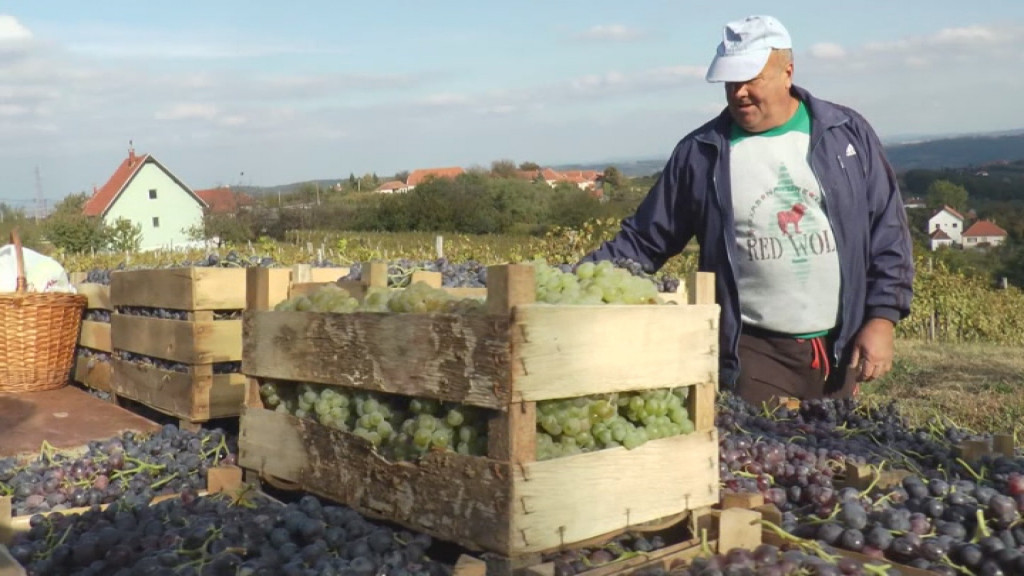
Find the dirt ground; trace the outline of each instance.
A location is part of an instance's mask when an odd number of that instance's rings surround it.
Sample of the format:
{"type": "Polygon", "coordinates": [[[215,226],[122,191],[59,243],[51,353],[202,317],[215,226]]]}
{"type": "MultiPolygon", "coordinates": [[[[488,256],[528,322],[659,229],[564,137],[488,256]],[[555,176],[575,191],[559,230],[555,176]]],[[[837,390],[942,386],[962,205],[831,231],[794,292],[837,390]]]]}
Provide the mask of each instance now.
{"type": "Polygon", "coordinates": [[[1024,433],[1024,348],[974,344],[953,344],[898,340],[893,369],[884,379],[861,388],[863,400],[896,401],[906,419],[913,424],[924,425],[930,422],[941,424],[951,422],[977,432],[1008,433],[1024,433]]]}

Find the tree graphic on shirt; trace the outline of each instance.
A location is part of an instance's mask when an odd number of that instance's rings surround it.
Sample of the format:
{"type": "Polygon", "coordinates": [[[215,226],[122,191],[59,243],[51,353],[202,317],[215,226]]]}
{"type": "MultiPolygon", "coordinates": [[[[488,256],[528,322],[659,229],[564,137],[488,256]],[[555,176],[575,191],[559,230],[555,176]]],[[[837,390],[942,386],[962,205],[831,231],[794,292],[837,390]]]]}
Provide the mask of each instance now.
{"type": "Polygon", "coordinates": [[[785,163],[780,163],[777,182],[774,188],[776,210],[768,213],[766,217],[770,219],[767,225],[785,246],[785,250],[793,269],[794,277],[805,283],[810,274],[810,267],[808,243],[809,236],[820,231],[820,227],[815,210],[820,199],[813,193],[796,185],[785,163]]]}

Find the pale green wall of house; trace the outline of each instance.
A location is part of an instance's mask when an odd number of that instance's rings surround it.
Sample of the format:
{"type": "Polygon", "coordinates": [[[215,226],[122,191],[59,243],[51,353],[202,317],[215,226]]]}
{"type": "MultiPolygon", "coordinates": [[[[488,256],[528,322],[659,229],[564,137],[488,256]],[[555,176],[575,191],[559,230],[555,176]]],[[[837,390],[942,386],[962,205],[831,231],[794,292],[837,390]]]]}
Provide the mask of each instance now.
{"type": "Polygon", "coordinates": [[[121,216],[141,225],[142,235],[142,250],[151,249],[173,245],[177,246],[190,241],[187,231],[190,227],[202,225],[203,208],[197,199],[181,186],[154,162],[147,162],[137,173],[104,217],[105,224],[111,225],[121,216]],[[156,199],[150,199],[150,189],[156,190],[156,199]],[[155,225],[153,218],[159,219],[155,225]]]}

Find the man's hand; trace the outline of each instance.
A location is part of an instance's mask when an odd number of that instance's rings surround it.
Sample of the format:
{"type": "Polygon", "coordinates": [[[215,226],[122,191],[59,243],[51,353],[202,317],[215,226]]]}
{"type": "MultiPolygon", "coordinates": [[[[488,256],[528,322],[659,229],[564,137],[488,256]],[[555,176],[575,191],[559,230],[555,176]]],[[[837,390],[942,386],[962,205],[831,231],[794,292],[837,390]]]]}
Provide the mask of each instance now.
{"type": "Polygon", "coordinates": [[[854,342],[850,363],[851,368],[860,371],[857,378],[858,382],[870,382],[883,376],[891,370],[894,353],[894,325],[891,321],[881,318],[871,318],[863,325],[854,342]]]}

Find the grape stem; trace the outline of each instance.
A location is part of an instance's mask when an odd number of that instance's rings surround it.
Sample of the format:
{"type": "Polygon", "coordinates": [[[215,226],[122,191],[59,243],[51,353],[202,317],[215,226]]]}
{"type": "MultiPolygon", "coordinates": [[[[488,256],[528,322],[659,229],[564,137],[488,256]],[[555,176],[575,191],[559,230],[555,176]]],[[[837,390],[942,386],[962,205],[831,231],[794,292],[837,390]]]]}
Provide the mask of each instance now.
{"type": "Polygon", "coordinates": [[[178,476],[178,472],[176,472],[162,479],[157,481],[150,485],[151,490],[156,490],[168,483],[178,476]]]}
{"type": "Polygon", "coordinates": [[[988,528],[983,509],[979,507],[976,511],[977,528],[972,543],[978,543],[981,539],[990,537],[991,533],[988,528]]]}
{"type": "Polygon", "coordinates": [[[868,467],[872,468],[873,476],[872,482],[863,491],[858,494],[860,498],[866,497],[873,490],[880,480],[882,475],[883,467],[886,461],[884,460],[875,467],[868,467]]]}
{"type": "Polygon", "coordinates": [[[981,469],[981,473],[976,472],[968,463],[961,458],[956,458],[956,462],[963,466],[970,475],[974,478],[976,482],[983,482],[985,474],[985,470],[984,465],[981,469]]]}

